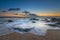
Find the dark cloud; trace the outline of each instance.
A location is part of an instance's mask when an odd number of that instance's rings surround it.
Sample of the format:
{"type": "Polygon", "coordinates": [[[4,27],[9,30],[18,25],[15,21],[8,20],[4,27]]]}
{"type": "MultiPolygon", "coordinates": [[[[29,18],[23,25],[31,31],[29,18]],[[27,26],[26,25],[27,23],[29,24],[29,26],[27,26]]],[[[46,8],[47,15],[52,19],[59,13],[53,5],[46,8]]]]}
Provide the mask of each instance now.
{"type": "Polygon", "coordinates": [[[1,11],[4,12],[8,12],[6,11],[1,11]]]}
{"type": "Polygon", "coordinates": [[[22,9],[19,8],[9,8],[8,11],[18,11],[22,9]]]}
{"type": "Polygon", "coordinates": [[[30,12],[25,10],[25,11],[22,12],[24,13],[30,13],[30,12]]]}

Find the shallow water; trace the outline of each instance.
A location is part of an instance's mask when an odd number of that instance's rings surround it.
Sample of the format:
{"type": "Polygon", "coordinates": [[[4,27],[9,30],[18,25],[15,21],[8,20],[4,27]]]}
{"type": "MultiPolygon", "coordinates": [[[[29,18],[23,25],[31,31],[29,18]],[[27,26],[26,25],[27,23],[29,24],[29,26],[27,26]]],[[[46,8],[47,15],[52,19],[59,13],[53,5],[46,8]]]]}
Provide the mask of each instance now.
{"type": "MultiPolygon", "coordinates": [[[[10,20],[13,20],[13,22],[9,22],[6,20],[9,20],[9,18],[3,18],[5,19],[0,19],[0,24],[1,22],[0,27],[6,28],[4,27],[11,29],[13,32],[17,32],[21,34],[27,33],[31,33],[37,35],[45,35],[47,33],[47,29],[52,28],[54,27],[51,27],[45,24],[49,24],[47,22],[39,20],[40,21],[30,20],[28,19],[30,18],[17,18],[11,19],[10,17],[10,20]],[[31,30],[27,32],[19,31],[18,29],[16,30],[12,29],[14,28],[21,28],[22,30],[32,28],[31,30]],[[35,23],[32,23],[32,21],[35,21],[35,23]]],[[[0,28],[2,31],[3,29],[0,28]]],[[[50,21],[49,25],[51,23],[50,21]]],[[[0,33],[2,32],[1,30],[0,33]]]]}

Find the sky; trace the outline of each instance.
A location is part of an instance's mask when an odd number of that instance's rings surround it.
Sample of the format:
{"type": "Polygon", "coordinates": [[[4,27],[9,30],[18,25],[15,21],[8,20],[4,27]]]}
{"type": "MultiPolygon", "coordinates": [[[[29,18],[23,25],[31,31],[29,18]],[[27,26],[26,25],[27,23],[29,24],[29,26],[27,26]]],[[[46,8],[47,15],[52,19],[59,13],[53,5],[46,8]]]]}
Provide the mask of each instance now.
{"type": "MultiPolygon", "coordinates": [[[[8,10],[10,8],[19,8],[23,11],[24,10],[26,10],[32,13],[40,13],[53,12],[60,12],[60,1],[58,0],[0,0],[0,11],[3,10],[8,10]]],[[[19,12],[20,12],[20,11],[19,10],[19,12]]]]}

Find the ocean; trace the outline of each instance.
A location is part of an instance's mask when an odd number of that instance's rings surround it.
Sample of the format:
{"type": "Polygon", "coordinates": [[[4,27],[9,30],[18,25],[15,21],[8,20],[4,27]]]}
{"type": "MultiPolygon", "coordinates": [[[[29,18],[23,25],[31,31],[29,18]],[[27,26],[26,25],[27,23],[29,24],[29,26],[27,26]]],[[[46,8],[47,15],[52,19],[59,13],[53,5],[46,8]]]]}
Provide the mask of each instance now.
{"type": "Polygon", "coordinates": [[[21,33],[19,34],[31,33],[37,35],[42,35],[42,36],[46,35],[48,29],[60,29],[57,27],[52,27],[46,24],[55,24],[51,22],[47,22],[43,21],[39,18],[41,20],[36,21],[38,20],[30,20],[30,18],[0,18],[0,35],[2,35],[10,32],[5,32],[8,30],[14,32],[21,33]],[[10,21],[8,21],[9,19],[10,21]],[[12,20],[13,21],[11,21],[11,20],[12,20]],[[29,30],[26,30],[27,29],[29,30]]]}

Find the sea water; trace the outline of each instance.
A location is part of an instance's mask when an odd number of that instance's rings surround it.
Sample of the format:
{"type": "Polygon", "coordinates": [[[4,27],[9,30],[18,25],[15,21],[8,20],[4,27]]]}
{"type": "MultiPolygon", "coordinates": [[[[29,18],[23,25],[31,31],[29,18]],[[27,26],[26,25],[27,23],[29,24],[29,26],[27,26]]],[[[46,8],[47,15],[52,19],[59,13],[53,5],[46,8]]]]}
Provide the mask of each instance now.
{"type": "MultiPolygon", "coordinates": [[[[42,36],[46,35],[47,31],[48,28],[49,30],[50,26],[46,25],[47,23],[47,22],[39,20],[40,21],[32,20],[28,19],[30,18],[0,18],[0,27],[2,26],[4,29],[6,27],[7,29],[11,29],[11,31],[21,33],[19,34],[31,33],[37,35],[44,35],[42,36]],[[23,29],[27,29],[32,28],[30,31],[26,32],[21,31],[12,29],[15,28],[21,28],[23,31],[23,29]],[[13,22],[8,22],[8,20],[13,20],[13,22]],[[31,22],[34,21],[35,21],[35,23],[31,22]]],[[[2,32],[1,30],[0,32],[2,32]]],[[[4,33],[3,32],[3,34],[4,34],[4,33]]],[[[1,34],[0,33],[0,35],[1,35],[1,34]]],[[[0,29],[1,29],[1,28],[0,28],[0,29]]],[[[2,29],[2,30],[3,30],[3,29],[2,29]]]]}

